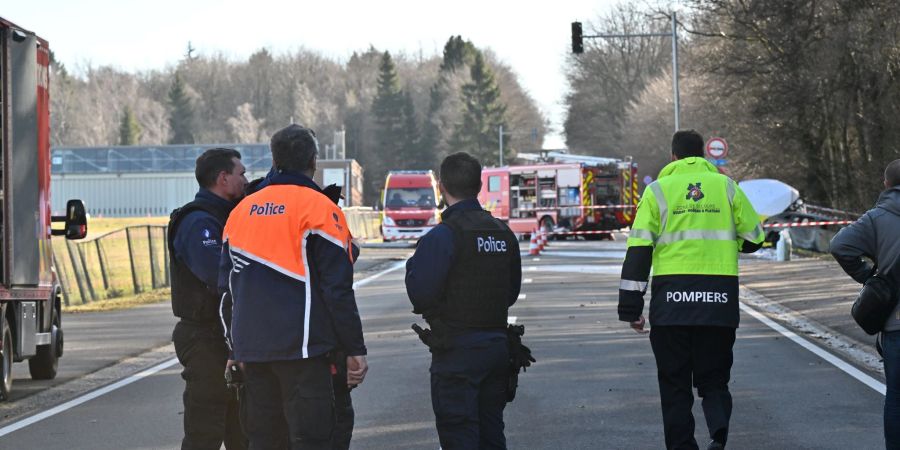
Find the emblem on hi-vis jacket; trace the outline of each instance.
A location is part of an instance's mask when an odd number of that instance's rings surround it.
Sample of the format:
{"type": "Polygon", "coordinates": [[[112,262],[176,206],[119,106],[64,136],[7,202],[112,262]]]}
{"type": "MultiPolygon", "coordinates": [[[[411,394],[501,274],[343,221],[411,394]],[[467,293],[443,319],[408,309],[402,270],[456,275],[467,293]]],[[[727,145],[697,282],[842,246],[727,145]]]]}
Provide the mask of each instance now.
{"type": "Polygon", "coordinates": [[[705,197],[701,189],[701,184],[702,183],[698,182],[694,184],[689,184],[688,188],[688,192],[685,198],[687,200],[692,200],[696,202],[705,197]]]}

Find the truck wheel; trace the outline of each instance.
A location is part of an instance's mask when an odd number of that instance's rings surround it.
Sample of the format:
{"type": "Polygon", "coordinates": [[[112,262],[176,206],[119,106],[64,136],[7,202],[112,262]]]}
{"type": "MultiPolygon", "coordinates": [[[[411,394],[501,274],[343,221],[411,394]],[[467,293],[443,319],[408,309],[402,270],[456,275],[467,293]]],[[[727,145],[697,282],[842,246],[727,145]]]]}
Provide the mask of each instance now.
{"type": "Polygon", "coordinates": [[[53,379],[57,376],[58,363],[61,347],[61,341],[62,335],[60,325],[60,318],[59,313],[54,307],[51,329],[51,335],[50,344],[38,346],[36,355],[29,359],[29,369],[32,379],[37,380],[44,380],[53,379]]]}
{"type": "Polygon", "coordinates": [[[0,322],[0,333],[2,333],[2,347],[0,347],[0,378],[0,400],[8,400],[12,386],[12,365],[13,361],[12,334],[5,315],[0,322]]]}

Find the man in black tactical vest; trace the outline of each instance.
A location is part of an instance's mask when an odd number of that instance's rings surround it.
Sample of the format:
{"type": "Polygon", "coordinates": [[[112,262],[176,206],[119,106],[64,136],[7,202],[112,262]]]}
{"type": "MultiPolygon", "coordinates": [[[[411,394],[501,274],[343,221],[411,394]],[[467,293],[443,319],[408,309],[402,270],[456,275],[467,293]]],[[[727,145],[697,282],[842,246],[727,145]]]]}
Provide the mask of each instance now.
{"type": "Polygon", "coordinates": [[[432,353],[431,378],[431,395],[441,447],[445,450],[466,449],[505,449],[503,411],[507,402],[510,360],[507,333],[507,311],[518,297],[521,285],[521,260],[517,238],[507,226],[482,208],[477,199],[481,186],[481,164],[467,153],[456,153],[445,158],[440,167],[440,191],[449,207],[442,213],[442,223],[421,238],[414,254],[407,263],[406,286],[415,313],[423,316],[430,326],[428,344],[432,353]]]}
{"type": "Polygon", "coordinates": [[[246,448],[246,440],[240,428],[236,395],[225,384],[224,373],[229,354],[219,313],[219,301],[217,293],[218,267],[222,245],[222,231],[230,211],[242,196],[247,182],[240,154],[234,149],[215,148],[206,151],[197,159],[195,173],[200,188],[194,200],[172,212],[168,228],[168,241],[170,260],[172,306],[174,315],[180,318],[173,331],[173,340],[177,356],[184,368],[182,376],[186,383],[183,399],[184,405],[184,436],[181,449],[220,449],[223,442],[228,450],[246,448]]]}

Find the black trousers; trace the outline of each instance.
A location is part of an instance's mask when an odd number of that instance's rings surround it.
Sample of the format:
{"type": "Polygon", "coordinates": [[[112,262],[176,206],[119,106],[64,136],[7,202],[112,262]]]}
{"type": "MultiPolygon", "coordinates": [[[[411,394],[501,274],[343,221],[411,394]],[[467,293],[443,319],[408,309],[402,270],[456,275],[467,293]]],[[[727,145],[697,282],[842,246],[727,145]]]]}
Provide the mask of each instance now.
{"type": "Polygon", "coordinates": [[[331,450],[335,419],[331,364],[327,358],[323,356],[309,359],[254,363],[246,363],[242,416],[245,431],[249,439],[251,450],[280,450],[284,449],[299,450],[331,450]]]}
{"type": "Polygon", "coordinates": [[[355,418],[355,414],[350,393],[350,389],[347,385],[347,371],[346,356],[341,353],[337,353],[332,359],[333,387],[334,391],[335,425],[332,442],[332,450],[349,450],[352,438],[352,434],[355,418]]]}
{"type": "Polygon", "coordinates": [[[650,334],[650,339],[657,365],[666,445],[667,449],[698,449],[694,435],[694,419],[692,413],[693,398],[692,385],[696,388],[701,399],[710,438],[724,444],[727,440],[729,423],[732,410],[732,399],[728,386],[733,359],[733,349],[736,329],[723,327],[687,326],[652,326],[650,334]]]}
{"type": "Polygon", "coordinates": [[[182,321],[177,324],[172,334],[177,357],[184,368],[181,375],[186,383],[183,396],[184,410],[184,437],[182,443],[182,450],[220,449],[222,444],[229,450],[246,448],[246,440],[241,430],[239,419],[239,406],[237,397],[234,391],[227,388],[224,378],[224,373],[228,352],[223,336],[218,325],[203,325],[182,321]]]}
{"type": "Polygon", "coordinates": [[[468,345],[458,345],[449,350],[432,353],[431,378],[431,389],[432,403],[441,448],[445,450],[506,450],[503,414],[506,404],[509,373],[509,358],[508,339],[503,336],[468,345]]]}

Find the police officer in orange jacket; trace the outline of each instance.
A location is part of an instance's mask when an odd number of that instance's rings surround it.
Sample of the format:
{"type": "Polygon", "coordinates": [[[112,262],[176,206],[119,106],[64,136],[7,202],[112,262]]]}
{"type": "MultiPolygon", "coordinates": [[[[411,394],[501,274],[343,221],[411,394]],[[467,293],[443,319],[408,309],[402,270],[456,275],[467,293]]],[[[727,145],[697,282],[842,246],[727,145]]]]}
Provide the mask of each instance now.
{"type": "Polygon", "coordinates": [[[243,424],[252,448],[331,449],[334,426],[334,398],[329,353],[340,348],[347,354],[347,385],[361,384],[367,371],[366,353],[361,324],[352,286],[353,278],[351,234],[343,213],[319,188],[312,179],[315,170],[318,147],[314,132],[298,125],[291,125],[272,135],[271,144],[274,170],[266,185],[240,202],[232,212],[225,227],[219,286],[222,294],[221,315],[232,354],[229,366],[237,361],[245,371],[243,424]]]}

